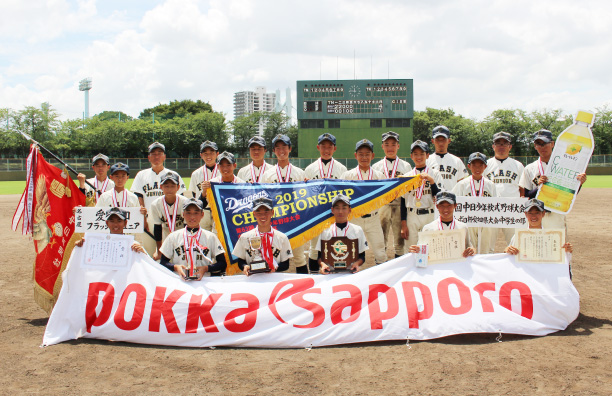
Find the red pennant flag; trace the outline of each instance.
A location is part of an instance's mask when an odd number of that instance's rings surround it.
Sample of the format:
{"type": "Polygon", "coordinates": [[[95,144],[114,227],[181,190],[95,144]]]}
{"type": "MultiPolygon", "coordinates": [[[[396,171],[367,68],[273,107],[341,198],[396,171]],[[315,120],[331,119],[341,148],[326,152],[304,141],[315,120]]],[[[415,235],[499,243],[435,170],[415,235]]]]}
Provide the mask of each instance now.
{"type": "Polygon", "coordinates": [[[58,295],[61,285],[60,273],[64,269],[73,247],[70,241],[74,233],[74,220],[73,207],[85,205],[85,197],[67,173],[46,162],[37,147],[33,144],[30,154],[32,168],[28,174],[28,184],[14,217],[18,222],[24,211],[24,232],[31,231],[35,246],[36,256],[34,268],[34,278],[35,299],[40,306],[49,313],[58,295]],[[30,224],[26,227],[26,219],[30,224]]]}

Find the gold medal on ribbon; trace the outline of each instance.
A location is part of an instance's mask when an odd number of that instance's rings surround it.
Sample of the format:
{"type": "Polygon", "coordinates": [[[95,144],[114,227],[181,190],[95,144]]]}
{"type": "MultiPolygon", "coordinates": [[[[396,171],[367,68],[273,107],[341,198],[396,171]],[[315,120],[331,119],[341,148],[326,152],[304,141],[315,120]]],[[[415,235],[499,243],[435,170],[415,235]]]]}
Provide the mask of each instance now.
{"type": "Polygon", "coordinates": [[[422,203],[421,205],[421,201],[422,200],[418,199],[417,198],[415,206],[418,208],[421,207],[422,203]]]}

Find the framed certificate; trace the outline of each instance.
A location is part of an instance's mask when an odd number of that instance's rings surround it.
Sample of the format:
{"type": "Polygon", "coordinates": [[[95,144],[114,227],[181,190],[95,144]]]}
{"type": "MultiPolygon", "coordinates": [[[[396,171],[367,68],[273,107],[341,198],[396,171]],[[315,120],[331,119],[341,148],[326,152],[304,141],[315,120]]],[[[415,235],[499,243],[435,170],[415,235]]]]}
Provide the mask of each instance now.
{"type": "Polygon", "coordinates": [[[467,229],[453,229],[455,230],[431,231],[424,231],[419,233],[419,244],[428,245],[429,252],[427,262],[431,264],[462,261],[465,260],[462,253],[466,250],[465,242],[467,229]]]}
{"type": "Polygon", "coordinates": [[[563,246],[565,242],[565,229],[520,229],[516,231],[515,242],[519,251],[517,258],[517,262],[536,263],[564,263],[564,251],[563,246]]]}

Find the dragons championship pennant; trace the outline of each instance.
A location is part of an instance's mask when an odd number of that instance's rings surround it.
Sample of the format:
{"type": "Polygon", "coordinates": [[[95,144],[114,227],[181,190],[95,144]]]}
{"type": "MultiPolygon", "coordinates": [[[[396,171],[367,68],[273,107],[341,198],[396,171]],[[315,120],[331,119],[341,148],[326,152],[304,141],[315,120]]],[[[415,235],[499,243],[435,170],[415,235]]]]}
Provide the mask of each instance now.
{"type": "Polygon", "coordinates": [[[331,212],[331,202],[336,195],[341,194],[347,195],[351,199],[352,217],[360,217],[380,208],[386,204],[419,186],[421,182],[420,176],[389,179],[360,181],[352,180],[336,180],[328,179],[299,182],[268,184],[252,184],[212,183],[207,195],[218,235],[225,249],[228,262],[227,275],[237,272],[237,259],[230,254],[241,234],[254,228],[256,224],[251,204],[254,199],[264,196],[273,199],[275,203],[274,215],[272,223],[273,227],[286,234],[290,240],[292,248],[298,247],[320,234],[323,230],[334,222],[331,212]]]}

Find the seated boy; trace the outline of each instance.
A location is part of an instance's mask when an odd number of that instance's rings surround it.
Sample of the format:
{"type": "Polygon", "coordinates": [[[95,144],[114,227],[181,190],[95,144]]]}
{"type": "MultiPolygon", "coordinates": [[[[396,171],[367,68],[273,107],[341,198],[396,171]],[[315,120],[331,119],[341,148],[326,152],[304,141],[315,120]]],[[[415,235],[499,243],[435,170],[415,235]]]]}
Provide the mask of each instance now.
{"type": "MultiPolygon", "coordinates": [[[[468,225],[455,219],[454,216],[454,211],[457,206],[455,194],[447,191],[441,191],[436,194],[436,207],[441,217],[423,226],[422,231],[434,231],[443,230],[466,229],[465,236],[465,244],[466,248],[463,253],[463,257],[471,256],[475,254],[475,250],[472,245],[468,231],[468,225]]],[[[420,253],[420,247],[416,245],[411,245],[409,251],[411,253],[420,253]]],[[[419,239],[418,244],[419,245],[424,244],[419,239]]]]}
{"type": "Polygon", "coordinates": [[[350,239],[358,239],[359,259],[353,263],[349,269],[353,273],[358,272],[360,267],[365,261],[365,251],[368,250],[368,244],[362,228],[355,224],[348,222],[348,218],[351,212],[350,199],[345,195],[339,193],[332,201],[332,207],[331,211],[335,219],[335,223],[321,233],[316,245],[316,250],[318,253],[319,273],[324,274],[330,274],[331,268],[321,260],[321,241],[325,241],[338,236],[345,236],[350,239]]]}
{"type": "Polygon", "coordinates": [[[235,246],[232,254],[238,258],[238,265],[245,275],[250,276],[250,265],[254,260],[254,253],[250,246],[249,239],[256,237],[261,238],[261,250],[260,254],[268,265],[270,272],[277,272],[286,271],[289,267],[289,259],[293,257],[292,251],[288,237],[278,230],[272,229],[271,222],[274,212],[274,201],[266,197],[261,197],[253,200],[253,213],[257,223],[257,227],[240,235],[240,237],[235,246]]]}
{"type": "MultiPolygon", "coordinates": [[[[542,229],[542,221],[546,214],[545,208],[543,202],[534,198],[527,201],[524,212],[528,222],[529,229],[542,229]]],[[[515,247],[516,243],[516,235],[512,237],[512,238],[508,247],[503,252],[515,255],[519,253],[519,249],[515,247]]],[[[572,243],[566,242],[563,246],[567,253],[572,253],[573,251],[572,243]]]]}
{"type": "MultiPolygon", "coordinates": [[[[123,210],[117,207],[112,207],[105,212],[105,220],[106,224],[109,229],[110,234],[119,235],[124,235],[124,230],[127,224],[127,213],[123,210]]],[[[146,252],[140,243],[134,241],[131,247],[133,251],[140,253],[146,254],[146,252]]],[[[85,241],[85,238],[81,238],[81,239],[75,242],[75,246],[82,247],[85,241]]]]}
{"type": "Polygon", "coordinates": [[[185,223],[185,228],[171,233],[165,240],[159,250],[161,254],[160,264],[184,278],[188,276],[192,264],[196,271],[198,281],[205,276],[221,275],[225,272],[226,266],[225,253],[218,238],[213,234],[200,227],[200,222],[205,214],[201,200],[190,199],[183,204],[183,216],[185,223]]]}
{"type": "Polygon", "coordinates": [[[160,260],[161,256],[159,251],[165,238],[171,233],[184,228],[183,207],[189,198],[177,194],[180,188],[179,174],[169,170],[161,179],[161,183],[160,187],[164,195],[155,199],[151,205],[150,215],[153,226],[153,234],[158,248],[153,256],[153,260],[160,260]]]}

